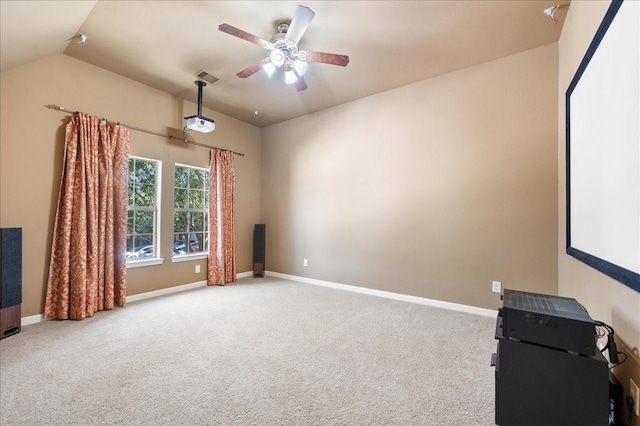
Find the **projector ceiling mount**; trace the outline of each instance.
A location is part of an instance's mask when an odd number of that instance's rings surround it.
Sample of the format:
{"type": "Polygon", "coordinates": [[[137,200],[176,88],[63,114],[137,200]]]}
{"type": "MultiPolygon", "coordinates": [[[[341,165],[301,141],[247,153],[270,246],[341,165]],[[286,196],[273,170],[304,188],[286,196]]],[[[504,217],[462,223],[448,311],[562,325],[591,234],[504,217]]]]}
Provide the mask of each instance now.
{"type": "Polygon", "coordinates": [[[261,61],[253,64],[236,74],[239,78],[246,78],[252,75],[262,68],[270,78],[277,70],[284,70],[285,83],[294,85],[299,92],[308,88],[302,76],[307,72],[308,62],[318,62],[332,65],[345,66],[349,63],[349,56],[320,52],[300,50],[298,45],[301,38],[309,26],[315,14],[312,9],[299,5],[290,23],[284,22],[279,24],[277,28],[278,32],[268,41],[225,23],[219,25],[219,30],[226,33],[256,44],[270,51],[269,56],[261,61]]]}
{"type": "Polygon", "coordinates": [[[188,117],[184,117],[187,121],[185,128],[183,130],[187,131],[190,130],[194,130],[203,133],[209,133],[215,129],[215,120],[202,116],[202,97],[203,87],[207,85],[205,82],[197,79],[194,83],[198,86],[198,108],[197,115],[190,116],[188,117]]]}

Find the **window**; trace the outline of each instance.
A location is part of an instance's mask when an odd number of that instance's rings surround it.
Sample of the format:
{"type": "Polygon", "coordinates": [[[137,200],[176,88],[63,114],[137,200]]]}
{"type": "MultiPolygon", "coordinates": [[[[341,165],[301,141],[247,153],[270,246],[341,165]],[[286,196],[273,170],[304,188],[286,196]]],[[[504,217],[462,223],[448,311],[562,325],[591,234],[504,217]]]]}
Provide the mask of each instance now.
{"type": "Polygon", "coordinates": [[[159,186],[161,170],[161,165],[160,161],[136,157],[129,157],[128,217],[127,240],[127,255],[128,266],[140,266],[144,264],[157,264],[159,259],[159,211],[160,197],[159,186]],[[148,262],[151,258],[155,262],[148,262]]]}
{"type": "Polygon", "coordinates": [[[174,217],[174,233],[173,254],[174,258],[197,254],[206,254],[208,250],[208,219],[209,173],[207,169],[177,164],[175,170],[174,217]]]}

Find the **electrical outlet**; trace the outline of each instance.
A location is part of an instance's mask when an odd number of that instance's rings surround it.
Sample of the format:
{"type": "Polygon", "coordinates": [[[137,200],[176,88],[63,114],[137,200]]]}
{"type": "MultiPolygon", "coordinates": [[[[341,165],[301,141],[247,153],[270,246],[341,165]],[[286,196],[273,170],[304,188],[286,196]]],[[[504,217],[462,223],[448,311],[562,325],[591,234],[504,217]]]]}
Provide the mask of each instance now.
{"type": "Polygon", "coordinates": [[[305,258],[303,261],[303,266],[307,267],[308,265],[308,259],[305,258]]]}
{"type": "Polygon", "coordinates": [[[195,265],[195,273],[200,273],[200,265],[195,265]]]}
{"type": "Polygon", "coordinates": [[[501,282],[497,281],[493,281],[492,284],[492,292],[497,293],[501,293],[501,282]]]}
{"type": "Polygon", "coordinates": [[[629,392],[634,401],[634,411],[636,416],[640,416],[640,391],[637,384],[630,378],[629,392]]]}

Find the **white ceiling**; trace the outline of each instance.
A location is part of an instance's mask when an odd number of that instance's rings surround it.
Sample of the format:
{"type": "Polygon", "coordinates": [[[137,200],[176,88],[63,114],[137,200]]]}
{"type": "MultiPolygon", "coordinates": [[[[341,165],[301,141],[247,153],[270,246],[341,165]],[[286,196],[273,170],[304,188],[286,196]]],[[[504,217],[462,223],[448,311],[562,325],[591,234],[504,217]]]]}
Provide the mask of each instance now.
{"type": "Polygon", "coordinates": [[[0,39],[2,71],[53,55],[65,54],[191,101],[197,102],[196,74],[202,69],[220,80],[204,88],[204,106],[261,127],[446,73],[558,41],[568,6],[568,1],[529,0],[421,1],[130,1],[1,1],[0,5],[1,27],[0,39]],[[291,19],[299,3],[311,8],[316,14],[300,43],[301,49],[342,54],[351,57],[347,68],[311,62],[305,78],[309,89],[298,92],[275,75],[271,80],[261,71],[245,79],[238,78],[235,73],[266,57],[269,52],[257,45],[219,31],[218,24],[226,23],[267,40],[275,33],[277,24],[291,19]],[[542,11],[557,4],[563,4],[554,15],[558,22],[554,21],[542,11]],[[77,43],[80,33],[88,36],[86,43],[77,43]]]}

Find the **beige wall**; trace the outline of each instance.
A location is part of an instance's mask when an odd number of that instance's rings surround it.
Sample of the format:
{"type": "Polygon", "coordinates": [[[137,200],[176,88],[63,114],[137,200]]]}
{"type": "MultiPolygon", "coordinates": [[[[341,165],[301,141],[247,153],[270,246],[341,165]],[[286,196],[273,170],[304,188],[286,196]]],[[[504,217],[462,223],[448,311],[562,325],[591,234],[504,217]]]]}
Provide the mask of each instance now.
{"type": "MultiPolygon", "coordinates": [[[[111,119],[156,132],[166,133],[169,128],[182,128],[184,115],[193,115],[197,110],[195,103],[182,101],[170,95],[64,55],[60,55],[3,72],[1,76],[0,139],[0,227],[23,227],[23,293],[22,316],[42,314],[48,268],[53,225],[61,172],[64,143],[64,126],[69,120],[68,114],[47,109],[45,105],[54,103],[68,108],[111,119]]],[[[161,233],[163,265],[128,269],[127,291],[129,295],[205,280],[206,260],[171,263],[173,187],[174,162],[204,167],[208,166],[209,150],[136,131],[131,131],[131,154],[162,160],[162,216],[161,233]],[[201,265],[201,274],[194,273],[196,263],[201,265]]],[[[244,157],[235,156],[237,172],[237,203],[236,212],[238,273],[251,270],[253,224],[260,222],[260,129],[207,109],[204,114],[215,119],[218,128],[208,135],[189,133],[189,139],[245,153],[244,157]]]]}
{"type": "MultiPolygon", "coordinates": [[[[576,298],[586,307],[593,318],[606,322],[615,328],[618,343],[623,342],[622,349],[630,356],[630,360],[615,370],[615,374],[626,388],[629,382],[628,377],[633,377],[636,383],[640,385],[640,293],[620,283],[566,254],[566,220],[565,197],[566,192],[565,179],[565,128],[564,124],[565,104],[564,96],[569,85],[610,4],[610,1],[584,1],[572,0],[559,42],[558,144],[559,206],[558,212],[559,232],[558,237],[559,295],[576,298]]],[[[636,416],[634,425],[639,426],[640,422],[636,416]]]]}
{"type": "Polygon", "coordinates": [[[266,269],[278,272],[493,309],[502,306],[498,295],[491,293],[491,280],[501,281],[508,288],[557,294],[557,43],[389,91],[263,129],[262,166],[262,218],[267,230],[266,269]]]}

